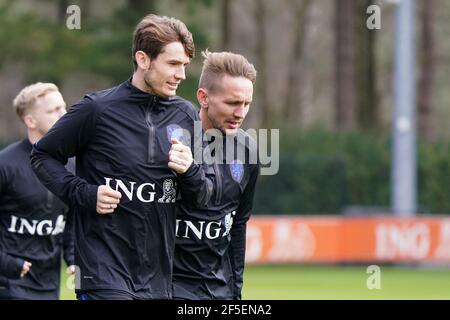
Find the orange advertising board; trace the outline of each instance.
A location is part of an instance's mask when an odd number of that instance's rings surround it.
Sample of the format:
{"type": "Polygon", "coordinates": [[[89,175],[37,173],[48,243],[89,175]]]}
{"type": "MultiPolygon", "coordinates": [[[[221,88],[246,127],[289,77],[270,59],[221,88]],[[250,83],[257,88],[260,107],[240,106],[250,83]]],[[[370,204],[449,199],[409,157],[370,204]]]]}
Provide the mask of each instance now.
{"type": "Polygon", "coordinates": [[[247,230],[247,247],[246,260],[250,263],[289,263],[306,262],[329,263],[352,262],[413,262],[417,261],[450,263],[450,217],[435,217],[399,218],[386,216],[366,217],[309,216],[253,216],[249,222],[247,230]]]}

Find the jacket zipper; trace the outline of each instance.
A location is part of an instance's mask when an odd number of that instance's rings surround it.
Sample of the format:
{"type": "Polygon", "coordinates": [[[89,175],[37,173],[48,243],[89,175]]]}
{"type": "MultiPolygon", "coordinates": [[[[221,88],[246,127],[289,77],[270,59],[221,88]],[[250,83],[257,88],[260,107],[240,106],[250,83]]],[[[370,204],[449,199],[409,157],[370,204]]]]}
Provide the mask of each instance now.
{"type": "Polygon", "coordinates": [[[155,134],[155,130],[151,117],[151,110],[153,107],[156,101],[156,97],[152,97],[149,102],[146,109],[146,121],[149,131],[148,151],[147,160],[150,164],[154,162],[154,148],[155,134]]]}
{"type": "Polygon", "coordinates": [[[48,212],[52,209],[53,203],[53,194],[49,191],[47,189],[46,209],[48,212]]]}
{"type": "Polygon", "coordinates": [[[214,162],[214,168],[216,180],[216,198],[215,205],[220,205],[222,196],[222,181],[218,166],[218,164],[214,162]]]}

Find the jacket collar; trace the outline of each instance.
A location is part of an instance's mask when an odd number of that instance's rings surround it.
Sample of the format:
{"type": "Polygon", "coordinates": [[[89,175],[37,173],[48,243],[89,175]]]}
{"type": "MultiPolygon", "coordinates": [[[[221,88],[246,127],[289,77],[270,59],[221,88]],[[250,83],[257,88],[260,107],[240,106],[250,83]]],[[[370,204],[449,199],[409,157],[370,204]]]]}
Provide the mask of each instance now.
{"type": "Polygon", "coordinates": [[[164,98],[147,92],[143,91],[132,84],[132,75],[125,83],[125,85],[130,91],[132,97],[137,99],[141,101],[147,101],[151,99],[155,99],[157,101],[161,100],[165,101],[169,101],[171,97],[167,98],[164,98]]]}

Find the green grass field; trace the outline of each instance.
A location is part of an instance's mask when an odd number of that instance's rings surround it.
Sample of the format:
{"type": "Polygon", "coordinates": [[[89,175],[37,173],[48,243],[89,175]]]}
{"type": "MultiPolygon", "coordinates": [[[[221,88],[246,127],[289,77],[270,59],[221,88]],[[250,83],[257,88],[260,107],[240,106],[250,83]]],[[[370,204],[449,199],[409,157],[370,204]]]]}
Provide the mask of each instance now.
{"type": "MultiPolygon", "coordinates": [[[[387,266],[381,266],[380,289],[368,290],[366,283],[370,275],[366,273],[366,266],[246,266],[244,282],[243,299],[249,300],[256,299],[282,300],[337,299],[450,299],[450,269],[439,268],[411,268],[387,266]]],[[[74,294],[65,287],[67,275],[63,274],[61,293],[61,299],[75,299],[74,294]]]]}

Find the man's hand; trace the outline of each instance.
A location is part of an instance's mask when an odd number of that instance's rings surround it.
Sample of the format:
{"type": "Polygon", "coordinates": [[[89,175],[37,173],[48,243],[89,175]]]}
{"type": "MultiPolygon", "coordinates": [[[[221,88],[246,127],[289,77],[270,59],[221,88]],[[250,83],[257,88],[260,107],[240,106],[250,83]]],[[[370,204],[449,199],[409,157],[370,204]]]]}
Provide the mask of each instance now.
{"type": "Polygon", "coordinates": [[[189,147],[184,145],[179,141],[175,138],[171,139],[172,144],[171,148],[169,152],[169,160],[168,164],[169,168],[175,171],[180,174],[185,173],[191,165],[193,161],[193,158],[191,150],[189,147]]]}
{"type": "Polygon", "coordinates": [[[33,264],[27,261],[24,261],[22,269],[20,276],[20,277],[24,277],[29,271],[32,265],[33,264]]]}
{"type": "Polygon", "coordinates": [[[67,267],[66,272],[67,274],[71,275],[75,274],[75,265],[71,265],[67,267]]]}
{"type": "Polygon", "coordinates": [[[117,191],[113,190],[113,189],[106,185],[102,185],[98,187],[97,196],[97,202],[96,209],[97,213],[102,214],[106,214],[113,213],[115,209],[120,202],[121,197],[121,193],[117,191]]]}

